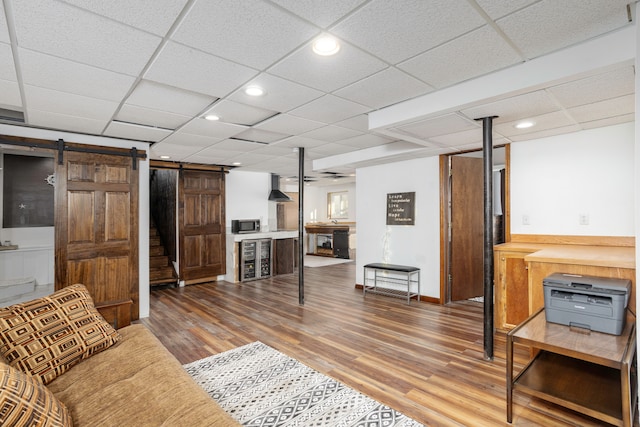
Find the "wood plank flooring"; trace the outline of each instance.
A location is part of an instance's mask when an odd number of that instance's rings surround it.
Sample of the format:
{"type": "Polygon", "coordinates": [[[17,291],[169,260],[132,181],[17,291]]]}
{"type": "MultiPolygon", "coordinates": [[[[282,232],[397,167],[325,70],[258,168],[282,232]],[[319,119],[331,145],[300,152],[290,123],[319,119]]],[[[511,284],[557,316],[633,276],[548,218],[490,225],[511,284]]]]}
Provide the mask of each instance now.
{"type": "MultiPolygon", "coordinates": [[[[258,340],[359,391],[402,412],[427,425],[450,426],[489,426],[506,425],[505,370],[505,335],[496,334],[494,361],[483,359],[482,303],[461,302],[443,306],[413,301],[408,305],[405,300],[369,294],[364,298],[361,290],[355,288],[355,264],[351,263],[325,267],[305,268],[305,305],[298,305],[298,274],[239,284],[220,282],[152,291],[150,317],[141,320],[183,364],[258,340]]],[[[602,422],[516,392],[514,396],[514,426],[601,426],[602,422]]],[[[528,350],[520,347],[516,352],[516,365],[520,369],[526,361],[528,350]]]]}

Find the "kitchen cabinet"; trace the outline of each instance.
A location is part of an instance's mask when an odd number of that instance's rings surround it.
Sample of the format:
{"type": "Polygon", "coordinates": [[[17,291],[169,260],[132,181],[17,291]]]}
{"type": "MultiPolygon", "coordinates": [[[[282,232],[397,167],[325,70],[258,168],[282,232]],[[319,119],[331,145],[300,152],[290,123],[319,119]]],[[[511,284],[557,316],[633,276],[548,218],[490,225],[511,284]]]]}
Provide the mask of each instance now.
{"type": "Polygon", "coordinates": [[[513,328],[524,320],[529,316],[529,304],[528,297],[529,293],[527,265],[524,258],[531,252],[527,250],[523,251],[507,250],[496,250],[494,255],[496,308],[495,309],[495,323],[497,329],[506,330],[513,328]]]}

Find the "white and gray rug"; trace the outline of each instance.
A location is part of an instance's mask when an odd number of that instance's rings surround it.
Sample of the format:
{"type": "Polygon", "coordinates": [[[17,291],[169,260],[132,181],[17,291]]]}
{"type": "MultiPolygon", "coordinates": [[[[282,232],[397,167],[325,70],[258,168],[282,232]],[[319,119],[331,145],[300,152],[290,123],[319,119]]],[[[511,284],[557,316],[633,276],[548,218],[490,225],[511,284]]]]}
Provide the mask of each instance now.
{"type": "Polygon", "coordinates": [[[226,411],[243,425],[267,427],[275,426],[290,427],[328,426],[393,427],[415,427],[423,425],[399,412],[372,399],[272,348],[260,342],[255,342],[184,365],[186,370],[209,394],[226,411]]]}
{"type": "Polygon", "coordinates": [[[353,262],[353,259],[348,259],[327,257],[312,255],[305,255],[303,263],[305,267],[321,267],[339,264],[353,262]]]}

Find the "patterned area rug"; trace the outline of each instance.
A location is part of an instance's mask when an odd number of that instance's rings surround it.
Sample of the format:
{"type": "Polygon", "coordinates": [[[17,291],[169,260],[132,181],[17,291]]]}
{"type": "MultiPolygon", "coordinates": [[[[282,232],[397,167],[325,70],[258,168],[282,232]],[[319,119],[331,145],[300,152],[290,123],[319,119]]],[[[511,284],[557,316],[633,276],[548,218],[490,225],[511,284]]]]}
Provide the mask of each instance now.
{"type": "Polygon", "coordinates": [[[255,342],[244,346],[184,365],[186,370],[225,411],[245,426],[259,426],[306,427],[311,426],[414,427],[423,425],[402,414],[322,374],[260,342],[255,342]]]}

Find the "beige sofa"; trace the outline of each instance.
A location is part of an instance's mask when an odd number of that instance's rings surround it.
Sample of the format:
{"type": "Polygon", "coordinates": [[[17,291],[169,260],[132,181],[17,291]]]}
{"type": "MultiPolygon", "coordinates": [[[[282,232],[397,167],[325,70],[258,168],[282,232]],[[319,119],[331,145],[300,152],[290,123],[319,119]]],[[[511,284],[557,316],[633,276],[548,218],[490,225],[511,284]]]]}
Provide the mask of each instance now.
{"type": "Polygon", "coordinates": [[[115,331],[96,311],[85,288],[75,285],[67,291],[56,292],[53,297],[29,306],[29,303],[0,310],[0,363],[0,392],[0,401],[8,410],[0,413],[0,425],[91,426],[181,426],[230,426],[239,425],[191,378],[178,361],[145,326],[138,324],[130,325],[115,331]],[[21,339],[29,328],[33,328],[26,340],[21,339]],[[37,338],[42,342],[40,350],[32,350],[38,345],[37,338]],[[59,320],[60,326],[53,325],[54,332],[49,332],[54,322],[59,320]],[[78,345],[81,349],[73,349],[69,342],[78,345]],[[68,327],[73,323],[80,327],[68,327]],[[51,355],[51,360],[42,360],[51,355]],[[44,312],[51,307],[50,313],[44,312]]]}

